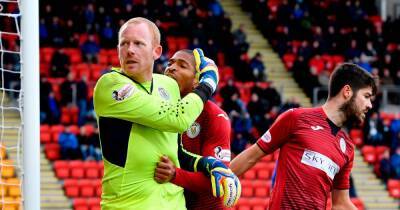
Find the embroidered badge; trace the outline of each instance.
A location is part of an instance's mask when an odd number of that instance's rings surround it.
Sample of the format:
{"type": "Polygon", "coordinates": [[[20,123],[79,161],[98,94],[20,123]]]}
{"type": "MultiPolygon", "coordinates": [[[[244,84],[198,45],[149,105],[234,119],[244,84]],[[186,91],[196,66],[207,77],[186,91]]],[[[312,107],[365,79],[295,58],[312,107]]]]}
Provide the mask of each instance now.
{"type": "Polygon", "coordinates": [[[122,88],[118,90],[114,90],[112,93],[112,98],[117,101],[121,101],[129,97],[134,93],[135,88],[136,87],[131,84],[127,84],[122,87],[122,88]]]}
{"type": "Polygon", "coordinates": [[[231,159],[231,151],[228,149],[222,149],[222,147],[220,146],[218,146],[214,148],[215,156],[216,158],[221,160],[224,161],[230,161],[231,159]]]}
{"type": "Polygon", "coordinates": [[[340,142],[338,143],[340,143],[340,147],[342,152],[345,153],[346,149],[346,143],[344,139],[342,138],[340,138],[340,142]]]}
{"type": "Polygon", "coordinates": [[[187,136],[190,138],[194,138],[198,136],[200,132],[201,128],[200,124],[196,122],[194,122],[187,131],[187,136]]]}
{"type": "Polygon", "coordinates": [[[160,96],[166,100],[169,100],[170,98],[169,94],[168,93],[163,87],[159,87],[158,90],[160,96]]]}

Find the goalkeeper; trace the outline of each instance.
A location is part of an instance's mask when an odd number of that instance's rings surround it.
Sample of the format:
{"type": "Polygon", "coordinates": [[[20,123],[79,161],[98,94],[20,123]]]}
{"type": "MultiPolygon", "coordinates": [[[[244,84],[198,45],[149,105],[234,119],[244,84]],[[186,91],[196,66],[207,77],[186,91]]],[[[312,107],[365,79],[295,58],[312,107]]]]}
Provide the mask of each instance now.
{"type": "MultiPolygon", "coordinates": [[[[154,181],[154,168],[162,155],[167,155],[175,165],[179,166],[177,154],[178,147],[177,140],[178,136],[177,132],[184,132],[194,121],[202,111],[203,105],[215,90],[218,82],[217,69],[206,65],[199,74],[200,79],[199,86],[185,97],[180,99],[178,84],[172,79],[165,76],[152,73],[154,61],[160,57],[162,50],[160,43],[160,32],[154,23],[144,18],[132,18],[121,26],[118,37],[118,52],[121,68],[104,75],[99,79],[94,90],[94,104],[99,126],[101,146],[104,162],[104,174],[102,182],[103,191],[101,205],[103,210],[114,209],[172,209],[176,210],[185,209],[185,202],[182,188],[169,183],[161,185],[154,181]]],[[[208,158],[196,158],[200,160],[192,165],[205,172],[211,171],[220,164],[209,164],[208,158]],[[207,165],[212,167],[206,169],[207,165]]]]}
{"type": "MultiPolygon", "coordinates": [[[[182,146],[190,152],[205,156],[211,156],[228,164],[231,158],[230,145],[230,137],[231,129],[229,119],[224,111],[211,101],[207,101],[201,114],[192,125],[182,136],[182,146]]],[[[211,188],[215,196],[218,190],[212,187],[208,179],[203,174],[190,172],[182,169],[189,169],[193,168],[187,164],[193,162],[188,160],[183,150],[180,150],[179,160],[182,168],[176,168],[171,160],[164,156],[161,159],[155,172],[155,178],[158,182],[163,183],[169,181],[185,188],[186,207],[191,210],[202,209],[224,209],[224,205],[229,206],[235,203],[240,195],[240,189],[233,198],[226,198],[223,203],[220,199],[214,197],[210,194],[211,188]]],[[[201,63],[202,59],[206,60],[201,50],[180,50],[174,54],[168,64],[164,74],[176,80],[179,86],[182,97],[188,95],[192,90],[198,86],[199,67],[195,65],[201,63]]],[[[236,192],[229,192],[230,188],[226,188],[224,194],[226,196],[236,192]]],[[[236,191],[236,188],[231,189],[236,191]]]]}

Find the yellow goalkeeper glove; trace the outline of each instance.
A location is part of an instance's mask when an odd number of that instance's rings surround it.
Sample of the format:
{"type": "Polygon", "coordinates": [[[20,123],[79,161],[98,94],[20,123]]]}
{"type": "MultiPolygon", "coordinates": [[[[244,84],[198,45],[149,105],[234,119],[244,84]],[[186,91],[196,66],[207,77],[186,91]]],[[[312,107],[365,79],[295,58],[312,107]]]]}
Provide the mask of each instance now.
{"type": "Polygon", "coordinates": [[[223,198],[223,202],[225,207],[233,207],[237,202],[240,197],[241,193],[241,185],[239,180],[235,174],[229,169],[218,167],[211,170],[211,176],[212,188],[213,196],[216,197],[223,198]]]}
{"type": "Polygon", "coordinates": [[[206,157],[201,157],[197,165],[197,169],[209,175],[211,179],[212,190],[213,196],[218,198],[222,198],[225,207],[230,207],[234,206],[237,202],[241,194],[241,185],[239,180],[235,174],[221,161],[213,157],[210,156],[206,157]]]}
{"type": "Polygon", "coordinates": [[[212,92],[213,93],[214,93],[217,87],[219,80],[218,69],[214,61],[206,57],[205,58],[203,51],[199,48],[197,48],[193,50],[193,52],[195,59],[196,66],[196,70],[199,74],[199,83],[204,83],[211,88],[212,92]]]}

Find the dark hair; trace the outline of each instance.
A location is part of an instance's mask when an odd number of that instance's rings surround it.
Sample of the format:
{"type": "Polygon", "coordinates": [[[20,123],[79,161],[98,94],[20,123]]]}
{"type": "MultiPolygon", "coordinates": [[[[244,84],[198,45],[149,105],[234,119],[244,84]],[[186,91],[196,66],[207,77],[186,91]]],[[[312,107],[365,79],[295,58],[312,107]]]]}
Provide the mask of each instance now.
{"type": "Polygon", "coordinates": [[[182,49],[177,51],[180,51],[185,52],[185,53],[193,55],[193,51],[188,49],[182,49]]]}
{"type": "Polygon", "coordinates": [[[370,87],[372,88],[372,94],[375,95],[377,91],[377,88],[375,78],[368,72],[366,70],[355,64],[349,63],[343,63],[335,69],[330,78],[328,98],[336,96],[345,85],[349,85],[355,93],[359,90],[363,88],[370,87]]]}

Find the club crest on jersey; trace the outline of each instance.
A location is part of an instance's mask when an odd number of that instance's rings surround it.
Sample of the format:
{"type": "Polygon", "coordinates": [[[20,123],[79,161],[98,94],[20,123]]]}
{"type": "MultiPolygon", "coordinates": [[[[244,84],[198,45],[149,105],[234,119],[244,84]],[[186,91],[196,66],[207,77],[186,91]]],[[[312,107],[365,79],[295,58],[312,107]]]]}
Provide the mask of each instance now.
{"type": "Polygon", "coordinates": [[[134,92],[135,91],[135,87],[131,84],[127,84],[118,90],[114,90],[112,93],[112,98],[117,101],[121,101],[131,96],[134,92]]]}
{"type": "Polygon", "coordinates": [[[194,138],[198,136],[200,132],[201,128],[200,124],[196,122],[194,122],[187,131],[187,136],[190,138],[194,138]]]}
{"type": "Polygon", "coordinates": [[[215,156],[218,159],[224,161],[230,161],[231,159],[231,153],[229,149],[222,149],[222,147],[220,146],[218,146],[214,148],[215,156]]]}
{"type": "Polygon", "coordinates": [[[163,99],[168,100],[170,99],[170,97],[168,93],[163,87],[159,87],[158,90],[159,94],[163,99]]]}
{"type": "Polygon", "coordinates": [[[267,133],[266,131],[261,138],[263,142],[264,141],[265,143],[269,143],[271,140],[271,135],[268,129],[267,133]]]}
{"type": "Polygon", "coordinates": [[[347,152],[346,151],[346,143],[344,139],[342,138],[341,137],[339,142],[340,144],[340,148],[343,153],[347,152]]]}

